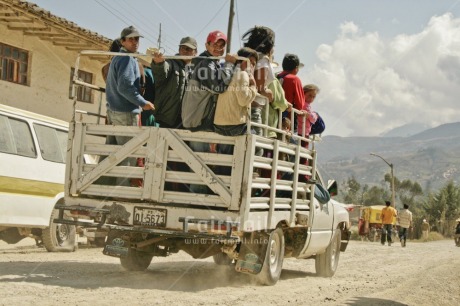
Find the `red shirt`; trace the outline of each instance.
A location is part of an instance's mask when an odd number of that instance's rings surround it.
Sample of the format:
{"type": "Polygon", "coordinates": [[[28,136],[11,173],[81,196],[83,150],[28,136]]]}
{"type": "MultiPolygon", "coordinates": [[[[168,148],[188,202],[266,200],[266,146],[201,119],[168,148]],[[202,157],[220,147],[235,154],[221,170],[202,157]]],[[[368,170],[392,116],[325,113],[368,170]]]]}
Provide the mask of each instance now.
{"type": "Polygon", "coordinates": [[[280,76],[283,80],[282,85],[283,83],[283,88],[285,92],[285,97],[296,109],[300,110],[304,109],[305,98],[302,85],[300,78],[293,74],[288,74],[284,71],[280,73],[280,76]]]}

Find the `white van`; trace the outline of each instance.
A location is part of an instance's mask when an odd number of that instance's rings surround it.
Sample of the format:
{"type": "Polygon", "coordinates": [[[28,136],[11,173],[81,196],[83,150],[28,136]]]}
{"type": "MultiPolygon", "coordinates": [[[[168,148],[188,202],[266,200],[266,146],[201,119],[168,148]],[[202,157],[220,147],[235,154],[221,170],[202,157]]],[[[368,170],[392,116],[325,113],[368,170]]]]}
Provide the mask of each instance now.
{"type": "Polygon", "coordinates": [[[38,245],[43,245],[49,251],[74,251],[76,247],[76,229],[74,225],[55,224],[51,221],[58,216],[58,211],[55,206],[63,203],[66,150],[68,133],[68,123],[60,120],[0,104],[0,240],[13,244],[26,237],[32,237],[36,239],[38,245]]]}

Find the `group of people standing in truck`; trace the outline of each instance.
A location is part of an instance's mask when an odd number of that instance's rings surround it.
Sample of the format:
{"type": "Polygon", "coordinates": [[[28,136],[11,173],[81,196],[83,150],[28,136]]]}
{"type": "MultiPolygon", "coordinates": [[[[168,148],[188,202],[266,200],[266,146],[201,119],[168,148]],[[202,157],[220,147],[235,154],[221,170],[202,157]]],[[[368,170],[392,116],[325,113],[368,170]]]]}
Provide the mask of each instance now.
{"type": "MultiPolygon", "coordinates": [[[[261,127],[253,126],[251,131],[247,131],[247,120],[261,124],[265,119],[262,110],[267,102],[270,108],[268,122],[270,126],[278,128],[278,113],[284,111],[283,117],[288,117],[293,107],[301,111],[294,119],[292,133],[307,137],[318,116],[310,107],[320,89],[312,84],[304,86],[297,75],[301,66],[298,56],[294,54],[286,54],[282,63],[283,72],[274,74],[272,62],[276,34],[269,27],[255,26],[243,35],[244,46],[235,54],[227,53],[221,62],[227,42],[227,37],[222,31],[214,31],[209,33],[205,42],[205,51],[198,55],[198,44],[193,37],[185,37],[180,40],[178,54],[173,58],[166,58],[158,49],[152,50],[152,62],[142,64],[133,56],[115,56],[105,70],[106,76],[107,123],[113,125],[136,126],[141,122],[145,125],[154,125],[167,128],[188,129],[194,131],[212,131],[229,136],[242,135],[249,132],[263,136],[261,127]],[[151,72],[146,78],[146,71],[151,72]]],[[[139,39],[143,37],[135,27],[131,26],[122,30],[120,38],[116,40],[120,53],[138,53],[139,39]]],[[[223,153],[231,153],[231,147],[223,145],[217,148],[201,142],[190,142],[190,147],[196,152],[208,152],[217,150],[223,153]]],[[[121,145],[129,141],[128,137],[118,136],[111,142],[121,145]]],[[[125,165],[134,165],[135,160],[125,159],[125,165]]],[[[277,133],[271,132],[268,137],[278,137],[277,133]]],[[[303,144],[308,147],[308,143],[303,144]]]]}
{"type": "MultiPolygon", "coordinates": [[[[215,58],[223,56],[227,41],[226,35],[220,31],[212,31],[207,37],[204,51],[198,56],[198,44],[193,37],[183,37],[179,44],[178,58],[168,59],[157,49],[153,50],[151,66],[140,65],[135,57],[125,56],[114,56],[108,68],[106,93],[108,123],[116,125],[137,125],[142,110],[151,112],[155,122],[161,127],[172,128],[182,128],[198,131],[214,131],[227,135],[237,135],[246,133],[247,108],[251,107],[250,118],[253,122],[262,123],[262,106],[256,97],[264,96],[270,105],[278,101],[278,109],[286,110],[285,115],[289,113],[291,105],[302,112],[294,121],[294,129],[299,135],[308,136],[311,126],[317,120],[317,114],[311,110],[311,105],[320,89],[314,85],[303,86],[297,74],[301,66],[298,56],[294,54],[286,54],[282,63],[283,71],[278,74],[274,73],[271,62],[274,50],[275,34],[269,27],[255,26],[243,35],[244,47],[239,50],[237,54],[226,54],[223,62],[215,58]],[[275,79],[280,82],[286,104],[284,108],[273,91],[275,79]],[[148,81],[145,75],[145,68],[151,70],[152,80],[148,81]],[[148,88],[148,82],[153,82],[153,87],[148,88]],[[304,116],[308,120],[300,120],[304,116]]],[[[122,30],[120,38],[115,41],[120,46],[119,53],[138,53],[139,39],[143,37],[135,27],[131,26],[122,30]]],[[[256,127],[254,133],[262,134],[256,127]]],[[[278,124],[278,119],[271,124],[278,124]]]]}

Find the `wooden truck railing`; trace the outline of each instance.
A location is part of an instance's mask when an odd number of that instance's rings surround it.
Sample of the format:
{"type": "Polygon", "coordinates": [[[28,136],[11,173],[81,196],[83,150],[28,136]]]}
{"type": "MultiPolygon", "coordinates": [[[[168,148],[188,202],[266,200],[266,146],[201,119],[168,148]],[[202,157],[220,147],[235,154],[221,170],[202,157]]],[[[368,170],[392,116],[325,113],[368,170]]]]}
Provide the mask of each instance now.
{"type": "MultiPolygon", "coordinates": [[[[97,199],[101,201],[120,200],[176,206],[204,207],[239,212],[244,216],[253,211],[268,211],[267,220],[268,227],[272,226],[272,216],[275,211],[289,211],[289,224],[294,225],[298,211],[312,211],[313,188],[314,184],[299,182],[299,176],[309,176],[313,182],[316,174],[316,153],[313,139],[292,135],[298,144],[288,143],[284,141],[250,134],[231,137],[209,132],[200,132],[152,127],[140,127],[112,126],[100,124],[79,122],[74,98],[74,116],[70,125],[66,177],[66,205],[79,205],[87,199],[97,199]],[[187,143],[191,141],[213,144],[225,144],[235,146],[233,155],[214,153],[193,152],[187,143]],[[129,178],[133,180],[142,181],[142,185],[130,186],[116,186],[103,182],[114,178],[129,178]],[[106,136],[130,136],[132,139],[123,146],[105,144],[106,136]],[[143,161],[144,166],[140,167],[118,166],[122,160],[131,157],[143,161]],[[208,193],[192,193],[187,187],[191,185],[200,185],[208,187],[208,193]],[[271,157],[255,156],[256,148],[272,152],[271,157]],[[86,164],[83,159],[84,154],[95,156],[96,164],[86,164]],[[301,145],[302,141],[311,143],[308,149],[301,145]],[[307,165],[301,159],[309,160],[307,165]],[[285,158],[279,159],[282,154],[285,158]]],[[[286,131],[281,130],[281,121],[278,127],[260,126],[266,130],[276,131],[284,140],[287,135],[286,131]]],[[[77,78],[79,59],[77,60],[74,77],[75,87],[88,85],[77,78]]],[[[83,55],[120,55],[107,52],[82,51],[83,55]]],[[[311,225],[312,213],[308,216],[311,225]]],[[[294,114],[299,112],[293,108],[294,114]]]]}

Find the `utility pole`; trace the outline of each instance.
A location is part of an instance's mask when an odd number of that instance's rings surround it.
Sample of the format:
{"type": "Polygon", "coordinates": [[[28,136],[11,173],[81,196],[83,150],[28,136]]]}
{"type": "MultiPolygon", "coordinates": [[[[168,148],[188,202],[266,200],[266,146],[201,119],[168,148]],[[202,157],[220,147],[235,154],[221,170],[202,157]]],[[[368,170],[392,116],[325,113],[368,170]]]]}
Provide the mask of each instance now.
{"type": "Polygon", "coordinates": [[[161,28],[161,24],[160,22],[159,31],[159,36],[157,41],[158,45],[158,49],[162,48],[161,47],[161,30],[162,32],[161,28]]]}
{"type": "Polygon", "coordinates": [[[391,171],[391,182],[392,200],[392,207],[395,208],[395,191],[394,174],[394,166],[393,164],[386,161],[383,157],[379,155],[374,153],[370,153],[370,155],[375,156],[380,158],[390,167],[391,171]]]}
{"type": "Polygon", "coordinates": [[[227,40],[226,53],[229,53],[231,48],[232,26],[233,27],[234,8],[234,0],[231,0],[230,5],[229,18],[227,34],[227,40]]]}

